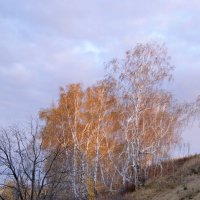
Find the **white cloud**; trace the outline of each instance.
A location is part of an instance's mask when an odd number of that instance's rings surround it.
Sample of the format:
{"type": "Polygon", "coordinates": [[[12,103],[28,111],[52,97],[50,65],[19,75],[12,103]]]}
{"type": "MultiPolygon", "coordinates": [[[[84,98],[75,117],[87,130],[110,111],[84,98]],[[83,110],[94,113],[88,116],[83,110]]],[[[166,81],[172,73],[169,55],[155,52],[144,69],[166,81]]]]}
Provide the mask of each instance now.
{"type": "MultiPolygon", "coordinates": [[[[200,29],[198,25],[200,21],[200,1],[196,0],[157,0],[153,1],[143,0],[137,1],[126,0],[122,1],[118,0],[114,1],[100,0],[93,1],[89,0],[81,1],[57,0],[20,0],[16,1],[10,0],[0,1],[0,83],[1,96],[0,101],[0,109],[2,114],[0,116],[0,125],[17,119],[24,118],[31,113],[36,113],[42,107],[48,106],[52,99],[57,99],[58,90],[59,86],[72,82],[81,82],[89,84],[102,77],[104,67],[103,63],[108,61],[114,57],[122,57],[127,49],[132,48],[136,43],[152,41],[165,42],[169,48],[169,52],[172,57],[172,61],[176,66],[175,76],[176,80],[173,89],[177,96],[183,100],[194,100],[197,93],[200,93],[200,54],[200,29]]],[[[199,137],[196,132],[193,137],[199,137]]]]}

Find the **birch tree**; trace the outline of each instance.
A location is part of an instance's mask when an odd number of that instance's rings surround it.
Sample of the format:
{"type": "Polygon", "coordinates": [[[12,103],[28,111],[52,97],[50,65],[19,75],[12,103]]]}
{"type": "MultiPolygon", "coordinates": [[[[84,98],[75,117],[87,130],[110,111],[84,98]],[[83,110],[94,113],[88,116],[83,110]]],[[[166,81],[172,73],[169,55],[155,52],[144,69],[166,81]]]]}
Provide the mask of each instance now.
{"type": "Polygon", "coordinates": [[[83,199],[87,198],[87,187],[85,181],[85,168],[87,160],[86,154],[87,150],[87,135],[89,124],[84,122],[83,116],[83,108],[84,94],[80,84],[72,84],[65,87],[67,88],[61,88],[59,101],[57,107],[53,107],[49,109],[40,112],[40,117],[46,121],[46,125],[44,128],[44,136],[46,140],[47,147],[51,147],[51,145],[59,143],[66,148],[66,155],[65,162],[69,165],[65,168],[69,168],[71,172],[71,187],[74,199],[83,199]]]}
{"type": "Polygon", "coordinates": [[[137,189],[141,183],[141,179],[142,169],[148,160],[150,165],[155,159],[162,159],[163,157],[177,140],[179,128],[184,124],[183,116],[187,111],[187,105],[181,105],[177,104],[170,93],[162,89],[162,84],[172,80],[172,74],[173,67],[170,63],[170,58],[168,57],[166,47],[153,44],[145,44],[147,45],[138,44],[133,50],[127,51],[124,59],[120,60],[114,59],[108,64],[109,72],[106,77],[107,80],[115,83],[114,85],[115,95],[121,100],[119,100],[121,108],[120,119],[120,131],[119,136],[122,147],[121,152],[116,156],[123,161],[119,170],[120,162],[117,163],[116,168],[123,179],[123,185],[126,181],[133,182],[137,189]]]}
{"type": "Polygon", "coordinates": [[[105,134],[109,135],[111,129],[113,125],[112,117],[114,110],[113,110],[116,99],[109,93],[109,87],[106,83],[102,81],[92,87],[88,88],[86,92],[85,113],[87,120],[90,125],[89,133],[92,139],[93,143],[90,144],[90,153],[89,157],[94,161],[90,161],[93,163],[93,184],[94,194],[97,195],[97,182],[101,183],[101,180],[98,181],[98,177],[100,177],[100,165],[102,165],[103,159],[104,159],[107,152],[106,151],[105,138],[105,134]]]}
{"type": "Polygon", "coordinates": [[[174,68],[170,63],[170,58],[164,45],[150,44],[139,44],[133,49],[126,52],[125,58],[121,60],[115,59],[108,63],[107,68],[107,73],[104,79],[85,89],[79,84],[71,84],[61,89],[59,99],[57,104],[47,109],[40,112],[40,116],[45,122],[43,131],[44,149],[50,149],[58,144],[65,148],[65,157],[59,164],[70,171],[70,176],[67,177],[66,181],[70,180],[71,185],[70,191],[74,199],[86,199],[91,195],[96,195],[101,191],[112,191],[121,187],[126,187],[127,184],[131,185],[137,189],[143,184],[147,175],[147,170],[149,166],[156,165],[160,167],[162,175],[162,161],[166,159],[170,155],[170,151],[179,140],[181,131],[191,117],[197,112],[198,102],[194,103],[179,103],[170,92],[166,89],[166,85],[173,80],[172,73],[174,68]]]}

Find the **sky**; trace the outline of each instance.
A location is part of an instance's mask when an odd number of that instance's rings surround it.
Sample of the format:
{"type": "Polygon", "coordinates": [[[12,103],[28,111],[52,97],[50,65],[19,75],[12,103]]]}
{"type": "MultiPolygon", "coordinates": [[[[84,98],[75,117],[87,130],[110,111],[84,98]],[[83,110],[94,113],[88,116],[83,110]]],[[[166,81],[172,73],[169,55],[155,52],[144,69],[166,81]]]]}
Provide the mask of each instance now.
{"type": "MultiPolygon", "coordinates": [[[[176,98],[183,102],[193,101],[200,93],[200,0],[156,0],[152,1],[146,0],[86,0],[82,1],[75,0],[71,1],[67,0],[0,0],[0,126],[7,126],[14,123],[20,123],[38,114],[38,111],[49,106],[58,99],[59,87],[71,83],[80,82],[86,85],[92,84],[103,77],[105,63],[115,57],[119,58],[123,57],[124,52],[132,48],[138,43],[156,42],[160,44],[165,43],[168,49],[169,54],[172,58],[171,63],[176,67],[174,71],[174,81],[170,88],[176,98]]],[[[200,153],[200,129],[197,122],[194,127],[187,128],[183,133],[183,140],[186,144],[190,143],[190,149],[191,153],[200,153]]]]}

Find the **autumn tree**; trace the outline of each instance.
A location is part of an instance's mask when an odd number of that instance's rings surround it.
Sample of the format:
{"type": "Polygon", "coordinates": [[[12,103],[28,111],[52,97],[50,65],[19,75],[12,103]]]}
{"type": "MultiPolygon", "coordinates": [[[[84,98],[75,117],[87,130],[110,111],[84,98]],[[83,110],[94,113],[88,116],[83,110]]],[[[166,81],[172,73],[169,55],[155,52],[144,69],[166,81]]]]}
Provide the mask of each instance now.
{"type": "Polygon", "coordinates": [[[45,143],[44,147],[48,149],[54,144],[61,143],[61,145],[66,147],[66,163],[68,163],[71,171],[71,179],[74,198],[87,198],[88,193],[96,195],[97,193],[97,182],[100,183],[99,178],[100,180],[99,170],[102,165],[101,161],[104,154],[106,154],[104,134],[109,134],[109,130],[113,113],[113,107],[115,100],[109,92],[109,88],[105,82],[100,82],[95,85],[87,88],[83,91],[80,84],[72,84],[67,86],[66,89],[61,88],[59,101],[57,106],[40,112],[40,117],[45,120],[46,124],[43,130],[45,143]]]}
{"type": "Polygon", "coordinates": [[[53,107],[50,109],[44,110],[40,112],[40,117],[46,121],[46,125],[43,130],[44,137],[45,143],[44,147],[49,148],[53,145],[57,145],[59,143],[66,148],[65,155],[65,167],[70,170],[71,191],[75,199],[83,198],[81,199],[87,198],[87,188],[85,182],[85,172],[87,164],[86,154],[87,150],[87,144],[88,142],[86,137],[89,125],[83,118],[83,104],[84,94],[80,84],[71,84],[64,88],[60,88],[60,98],[57,107],[53,107]]]}
{"type": "Polygon", "coordinates": [[[178,104],[170,92],[162,89],[162,84],[172,81],[172,73],[173,67],[170,63],[170,57],[168,57],[166,47],[154,44],[138,44],[134,49],[126,52],[125,58],[121,60],[115,59],[108,64],[108,73],[106,77],[107,81],[114,83],[113,89],[117,98],[119,99],[119,105],[121,108],[120,119],[120,129],[117,134],[117,139],[122,146],[121,148],[121,152],[116,155],[110,156],[111,160],[117,157],[118,162],[114,166],[122,177],[123,183],[132,181],[137,189],[142,181],[142,169],[149,164],[157,163],[164,159],[168,154],[171,147],[178,142],[179,133],[184,124],[187,120],[188,116],[189,108],[188,104],[178,104]]]}
{"type": "MultiPolygon", "coordinates": [[[[166,85],[173,80],[172,73],[174,68],[170,63],[170,58],[164,45],[150,44],[138,44],[134,49],[127,51],[124,59],[115,59],[108,63],[107,68],[107,72],[104,79],[89,87],[84,88],[79,84],[69,84],[65,88],[61,88],[58,103],[47,109],[40,111],[40,118],[45,122],[42,135],[44,141],[43,148],[49,150],[53,147],[59,144],[65,148],[65,155],[60,162],[59,165],[70,171],[66,181],[71,183],[69,191],[73,199],[86,199],[91,195],[97,195],[99,191],[110,191],[131,185],[137,189],[143,184],[147,175],[148,166],[159,165],[162,173],[162,161],[168,158],[174,145],[178,143],[182,129],[186,125],[188,120],[194,113],[194,104],[179,103],[174,97],[172,93],[166,90],[166,85]]],[[[67,191],[69,185],[65,185],[67,191]]]]}
{"type": "Polygon", "coordinates": [[[97,182],[101,183],[100,182],[104,180],[103,172],[103,168],[106,168],[105,164],[106,154],[107,156],[106,140],[105,136],[107,135],[109,136],[114,126],[114,120],[116,110],[115,109],[116,98],[110,93],[110,87],[105,81],[101,81],[92,87],[87,88],[86,92],[85,111],[85,117],[86,121],[90,124],[89,131],[89,135],[92,141],[89,148],[89,157],[93,163],[93,180],[94,194],[97,195],[97,182]]]}

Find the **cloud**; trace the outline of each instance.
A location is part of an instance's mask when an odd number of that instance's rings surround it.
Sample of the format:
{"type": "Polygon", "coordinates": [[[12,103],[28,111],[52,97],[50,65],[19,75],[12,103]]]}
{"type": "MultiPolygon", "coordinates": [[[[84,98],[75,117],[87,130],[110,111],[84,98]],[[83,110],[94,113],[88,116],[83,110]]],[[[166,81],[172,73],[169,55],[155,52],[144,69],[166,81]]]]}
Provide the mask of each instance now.
{"type": "MultiPolygon", "coordinates": [[[[100,0],[93,1],[89,0],[81,1],[57,0],[17,0],[19,1],[5,0],[7,1],[0,1],[0,87],[1,94],[0,103],[0,125],[6,124],[24,119],[28,116],[37,113],[40,108],[44,107],[48,107],[52,100],[56,101],[59,87],[72,82],[81,82],[87,85],[92,83],[103,76],[104,62],[107,62],[114,57],[123,57],[125,51],[133,47],[136,43],[141,42],[157,41],[161,43],[165,42],[169,49],[169,53],[172,57],[172,62],[176,67],[175,74],[175,81],[171,88],[176,96],[183,101],[194,100],[200,90],[200,81],[199,77],[200,73],[200,28],[198,25],[200,21],[200,1],[196,0],[158,0],[152,1],[142,0],[138,1],[124,0],[123,2],[118,0],[114,1],[100,0]]],[[[194,130],[193,137],[199,137],[194,130]]]]}

